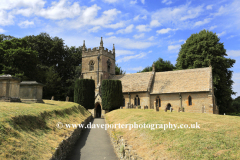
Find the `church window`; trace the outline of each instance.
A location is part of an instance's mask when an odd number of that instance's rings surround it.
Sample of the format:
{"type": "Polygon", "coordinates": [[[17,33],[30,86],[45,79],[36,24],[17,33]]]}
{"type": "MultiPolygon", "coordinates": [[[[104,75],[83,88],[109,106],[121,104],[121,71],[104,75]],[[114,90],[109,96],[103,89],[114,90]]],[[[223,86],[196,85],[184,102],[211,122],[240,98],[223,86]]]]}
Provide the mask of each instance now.
{"type": "Polygon", "coordinates": [[[140,99],[137,94],[134,101],[135,106],[139,106],[140,104],[140,99]]]}
{"type": "Polygon", "coordinates": [[[110,71],[111,63],[110,59],[108,59],[107,64],[107,69],[109,73],[110,71]]]}
{"type": "Polygon", "coordinates": [[[89,66],[89,70],[92,71],[94,70],[94,61],[90,61],[89,66]]]}
{"type": "Polygon", "coordinates": [[[157,96],[156,101],[156,107],[161,107],[161,101],[159,97],[160,96],[157,96]]]}
{"type": "Polygon", "coordinates": [[[188,105],[191,106],[192,104],[192,98],[189,94],[188,99],[188,105]]]}

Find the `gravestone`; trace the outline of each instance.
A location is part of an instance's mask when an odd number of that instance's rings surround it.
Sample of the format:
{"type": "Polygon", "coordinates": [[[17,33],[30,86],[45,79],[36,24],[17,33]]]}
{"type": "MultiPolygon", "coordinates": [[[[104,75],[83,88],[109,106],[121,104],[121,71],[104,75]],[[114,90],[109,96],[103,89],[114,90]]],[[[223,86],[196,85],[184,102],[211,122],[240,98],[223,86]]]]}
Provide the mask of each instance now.
{"type": "Polygon", "coordinates": [[[39,103],[44,103],[42,99],[43,89],[43,87],[44,85],[35,81],[22,81],[20,84],[20,88],[19,97],[20,97],[22,102],[39,103]]]}
{"type": "Polygon", "coordinates": [[[173,110],[172,106],[171,108],[170,106],[170,112],[174,111],[173,110]]]}
{"type": "Polygon", "coordinates": [[[51,100],[54,100],[54,96],[52,96],[51,100]]]}
{"type": "Polygon", "coordinates": [[[20,80],[21,79],[19,79],[8,74],[6,75],[1,75],[0,78],[0,101],[11,102],[21,102],[20,98],[19,97],[20,80]]]}
{"type": "Polygon", "coordinates": [[[69,102],[69,97],[67,95],[66,100],[66,102],[69,102]]]}

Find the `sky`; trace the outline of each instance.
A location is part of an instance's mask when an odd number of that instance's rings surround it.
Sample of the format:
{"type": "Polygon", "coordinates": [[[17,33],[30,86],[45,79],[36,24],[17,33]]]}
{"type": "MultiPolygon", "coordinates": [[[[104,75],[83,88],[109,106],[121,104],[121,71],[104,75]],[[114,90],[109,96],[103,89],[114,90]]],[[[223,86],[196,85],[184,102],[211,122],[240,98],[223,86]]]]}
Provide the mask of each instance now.
{"type": "Polygon", "coordinates": [[[127,73],[135,73],[152,64],[159,58],[169,61],[175,65],[181,45],[193,34],[198,33],[202,30],[205,29],[217,34],[223,44],[227,54],[227,58],[231,58],[237,60],[232,69],[233,73],[233,91],[238,93],[233,98],[240,96],[240,13],[240,0],[172,0],[52,0],[1,0],[0,9],[0,34],[10,35],[19,38],[30,35],[37,35],[43,32],[47,33],[52,37],[56,36],[63,39],[66,45],[71,46],[82,46],[84,39],[87,48],[99,47],[101,36],[105,47],[112,51],[113,43],[115,44],[116,52],[116,63],[127,73]]]}

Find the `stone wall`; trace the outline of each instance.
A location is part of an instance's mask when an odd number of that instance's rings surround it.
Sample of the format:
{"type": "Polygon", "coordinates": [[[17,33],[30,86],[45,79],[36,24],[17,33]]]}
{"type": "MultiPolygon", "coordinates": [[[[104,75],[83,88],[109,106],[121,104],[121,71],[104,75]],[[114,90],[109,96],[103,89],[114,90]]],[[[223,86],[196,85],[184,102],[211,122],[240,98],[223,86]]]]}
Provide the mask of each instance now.
{"type": "MultiPolygon", "coordinates": [[[[201,92],[197,93],[181,93],[182,99],[182,107],[184,107],[186,112],[203,113],[201,112],[208,113],[213,113],[213,100],[211,94],[210,96],[208,92],[201,92]],[[192,104],[190,107],[188,104],[188,96],[191,96],[192,98],[192,104]]],[[[179,107],[181,107],[181,101],[179,97],[179,93],[173,93],[169,94],[165,94],[155,95],[151,95],[151,106],[154,105],[154,101],[156,101],[156,98],[158,95],[161,101],[161,107],[158,109],[164,110],[168,103],[170,103],[174,111],[178,111],[179,107]]]]}
{"type": "Polygon", "coordinates": [[[143,160],[143,158],[139,157],[136,152],[136,150],[133,150],[132,146],[127,143],[129,142],[122,137],[124,136],[116,136],[115,130],[110,128],[109,127],[107,131],[110,137],[111,141],[111,142],[114,148],[114,150],[117,156],[120,160],[143,160]]]}
{"type": "Polygon", "coordinates": [[[82,132],[85,128],[84,127],[92,120],[92,116],[90,116],[85,120],[83,120],[85,121],[81,123],[85,125],[84,126],[83,128],[78,128],[73,131],[70,136],[65,138],[59,145],[56,149],[55,153],[53,154],[51,159],[49,160],[59,160],[66,159],[67,155],[72,151],[73,147],[74,146],[76,142],[79,138],[82,132]]]}
{"type": "MultiPolygon", "coordinates": [[[[149,98],[149,93],[145,92],[146,93],[129,93],[130,95],[130,104],[134,104],[133,105],[135,104],[134,101],[137,94],[140,99],[140,105],[142,110],[145,105],[150,106],[149,101],[150,103],[149,98]]],[[[129,102],[129,97],[128,93],[123,93],[123,95],[125,99],[125,107],[127,107],[127,105],[129,102]]]]}

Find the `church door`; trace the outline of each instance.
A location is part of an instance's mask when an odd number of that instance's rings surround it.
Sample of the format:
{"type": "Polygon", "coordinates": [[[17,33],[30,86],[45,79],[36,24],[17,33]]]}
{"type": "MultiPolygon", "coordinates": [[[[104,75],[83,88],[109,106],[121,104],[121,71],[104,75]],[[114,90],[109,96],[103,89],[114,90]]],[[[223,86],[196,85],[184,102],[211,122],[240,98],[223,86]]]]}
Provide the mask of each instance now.
{"type": "Polygon", "coordinates": [[[96,108],[96,118],[101,118],[101,107],[99,103],[96,108]]]}

